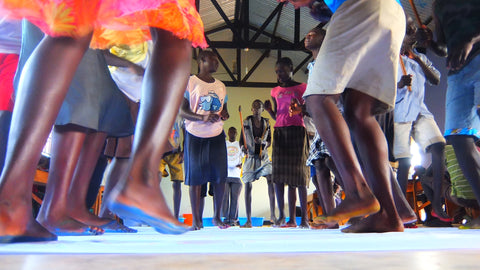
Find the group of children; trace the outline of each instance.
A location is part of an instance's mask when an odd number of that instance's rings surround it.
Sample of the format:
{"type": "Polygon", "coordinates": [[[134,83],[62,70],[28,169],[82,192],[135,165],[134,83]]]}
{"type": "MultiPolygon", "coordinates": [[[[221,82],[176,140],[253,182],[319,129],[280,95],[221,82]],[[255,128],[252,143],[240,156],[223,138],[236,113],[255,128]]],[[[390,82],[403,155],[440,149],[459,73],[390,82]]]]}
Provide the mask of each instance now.
{"type": "MultiPolygon", "coordinates": [[[[152,38],[150,63],[145,69],[132,67],[143,76],[138,118],[131,154],[115,174],[117,184],[111,186],[105,208],[121,217],[143,221],[161,233],[180,234],[192,229],[178,221],[178,213],[171,214],[159,185],[158,167],[167,152],[167,141],[178,110],[185,121],[185,138],[184,147],[185,183],[189,188],[194,230],[201,229],[206,182],[211,182],[214,188],[214,224],[225,229],[233,221],[235,214],[222,221],[222,207],[227,178],[230,192],[239,181],[228,179],[227,150],[222,122],[228,118],[226,86],[211,75],[218,69],[218,60],[213,52],[203,51],[198,55],[199,73],[188,78],[192,46],[206,47],[202,22],[191,0],[166,1],[100,0],[85,2],[81,0],[63,0],[61,6],[54,2],[45,13],[45,1],[21,1],[1,0],[0,14],[9,14],[13,20],[24,17],[47,34],[32,50],[21,71],[0,183],[0,242],[51,241],[63,234],[98,234],[110,229],[129,231],[107,218],[92,217],[85,209],[86,181],[107,133],[99,123],[75,123],[74,116],[94,112],[99,119],[100,112],[89,110],[77,103],[68,104],[69,95],[81,93],[90,88],[113,86],[111,80],[97,78],[106,68],[106,55],[87,48],[108,48],[115,44],[137,44],[152,38]],[[31,192],[37,161],[53,123],[56,135],[51,173],[44,204],[38,219],[32,217],[31,192]],[[82,69],[82,61],[94,61],[97,69],[82,69]],[[80,84],[81,91],[68,90],[80,84]],[[81,108],[71,116],[74,108],[81,108]],[[170,14],[179,14],[173,20],[170,14]]],[[[291,77],[293,66],[289,58],[280,58],[275,67],[279,86],[271,90],[272,102],[265,102],[264,108],[275,121],[272,149],[272,165],[267,160],[266,149],[269,145],[269,123],[261,117],[261,101],[254,102],[251,116],[244,121],[241,136],[246,157],[244,165],[248,226],[251,222],[251,182],[266,175],[270,194],[271,219],[281,226],[295,227],[296,190],[298,189],[302,214],[301,227],[309,227],[306,213],[308,174],[307,166],[307,134],[302,114],[292,113],[305,105],[304,112],[311,117],[321,139],[330,154],[316,165],[317,183],[326,214],[313,221],[320,228],[335,228],[340,220],[358,218],[342,232],[386,232],[403,231],[403,224],[412,221],[412,213],[398,189],[388,158],[387,142],[375,116],[393,109],[401,100],[395,101],[397,87],[408,91],[397,96],[408,99],[410,88],[421,87],[424,82],[415,80],[421,72],[433,84],[437,76],[426,60],[408,42],[410,28],[399,0],[287,0],[296,7],[309,6],[315,19],[330,19],[327,31],[316,56],[307,84],[296,82],[291,77]],[[330,170],[337,174],[346,198],[333,208],[327,175],[330,170]],[[288,185],[290,220],[286,221],[283,207],[284,185],[288,185]],[[404,60],[407,68],[416,74],[413,79],[408,73],[398,76],[399,67],[404,60]],[[275,218],[273,193],[278,198],[279,218],[275,218]],[[398,58],[401,51],[412,58],[398,58]],[[337,108],[340,101],[344,110],[337,108]]],[[[446,135],[455,150],[459,165],[480,200],[480,155],[474,144],[478,136],[478,97],[480,37],[478,0],[473,0],[460,4],[450,0],[436,0],[433,4],[437,43],[431,37],[424,39],[439,54],[442,46],[448,49],[447,66],[450,70],[448,77],[446,135]]],[[[443,174],[443,138],[429,134],[431,139],[419,134],[422,147],[431,152],[436,174],[443,174]]],[[[396,138],[402,138],[429,121],[428,111],[422,110],[411,118],[400,119],[395,126],[403,126],[396,138]]],[[[433,196],[433,212],[439,218],[448,219],[441,207],[438,194],[433,196]]],[[[404,158],[405,140],[398,139],[397,158],[404,158]]],[[[480,228],[480,218],[465,227],[480,228]]],[[[84,98],[87,105],[103,101],[84,98]]],[[[435,179],[434,191],[441,187],[435,179]]],[[[86,114],[81,120],[94,120],[86,114]]],[[[116,136],[132,135],[128,132],[116,136]]]]}

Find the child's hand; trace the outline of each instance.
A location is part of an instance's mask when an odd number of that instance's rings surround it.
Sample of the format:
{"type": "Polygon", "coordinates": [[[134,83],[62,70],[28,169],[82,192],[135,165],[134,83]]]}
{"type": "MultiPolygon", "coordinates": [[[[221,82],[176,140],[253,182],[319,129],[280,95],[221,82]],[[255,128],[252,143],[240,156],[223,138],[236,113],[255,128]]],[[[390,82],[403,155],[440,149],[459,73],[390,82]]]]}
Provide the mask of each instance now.
{"type": "Polygon", "coordinates": [[[270,100],[266,100],[264,103],[264,109],[267,111],[272,111],[272,104],[270,100]]]}
{"type": "Polygon", "coordinates": [[[402,88],[406,86],[411,86],[412,80],[412,75],[408,74],[409,75],[403,75],[400,79],[400,80],[397,85],[398,88],[402,88]]]}
{"type": "Polygon", "coordinates": [[[292,98],[290,103],[289,110],[289,115],[290,117],[294,115],[298,115],[298,114],[302,113],[302,106],[297,98],[292,98]]]}
{"type": "Polygon", "coordinates": [[[204,115],[202,119],[203,119],[203,122],[208,122],[213,123],[217,122],[221,120],[220,116],[216,114],[212,114],[212,113],[208,115],[204,115]]]}
{"type": "Polygon", "coordinates": [[[433,40],[433,34],[432,30],[425,26],[422,27],[418,28],[415,35],[416,35],[415,39],[416,39],[418,48],[419,47],[426,47],[424,48],[430,47],[430,45],[433,40]]]}
{"type": "Polygon", "coordinates": [[[221,120],[225,121],[229,119],[229,115],[228,111],[222,110],[220,116],[221,114],[221,120]]]}

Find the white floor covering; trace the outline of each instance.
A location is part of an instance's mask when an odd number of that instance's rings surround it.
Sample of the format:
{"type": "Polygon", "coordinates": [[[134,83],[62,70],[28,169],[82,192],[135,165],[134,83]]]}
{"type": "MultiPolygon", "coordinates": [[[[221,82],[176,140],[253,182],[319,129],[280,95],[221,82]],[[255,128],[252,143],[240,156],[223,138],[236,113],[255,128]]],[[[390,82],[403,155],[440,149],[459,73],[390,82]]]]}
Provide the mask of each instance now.
{"type": "Polygon", "coordinates": [[[246,229],[235,227],[224,230],[213,227],[207,227],[202,230],[174,236],[159,234],[147,227],[138,227],[139,232],[135,234],[106,234],[99,236],[60,237],[56,242],[6,244],[0,245],[0,269],[86,269],[85,255],[92,259],[89,263],[88,269],[152,269],[148,265],[164,265],[158,269],[175,269],[181,268],[192,269],[219,269],[211,266],[224,262],[224,266],[242,265],[242,269],[255,262],[253,269],[263,269],[262,264],[267,268],[275,265],[275,269],[290,269],[292,263],[306,266],[310,263],[315,266],[323,264],[336,267],[328,269],[369,269],[360,267],[381,258],[385,265],[390,265],[385,269],[401,269],[410,264],[417,266],[433,263],[427,270],[444,269],[480,269],[480,230],[460,230],[456,228],[427,228],[407,229],[402,233],[345,234],[337,230],[314,230],[261,227],[246,229]],[[104,264],[105,260],[117,262],[115,264],[104,264]],[[147,266],[140,268],[140,264],[150,262],[147,266]],[[317,258],[324,258],[320,263],[317,258]],[[52,260],[58,262],[52,265],[52,260]],[[99,264],[93,264],[97,259],[99,264]]]}

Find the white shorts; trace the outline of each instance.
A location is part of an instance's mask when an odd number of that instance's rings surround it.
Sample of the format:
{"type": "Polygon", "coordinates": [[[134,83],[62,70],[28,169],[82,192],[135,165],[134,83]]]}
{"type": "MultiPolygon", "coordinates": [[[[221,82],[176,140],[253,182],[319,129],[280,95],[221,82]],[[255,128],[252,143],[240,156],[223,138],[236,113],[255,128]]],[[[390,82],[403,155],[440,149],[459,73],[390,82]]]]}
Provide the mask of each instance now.
{"type": "Polygon", "coordinates": [[[412,137],[422,150],[426,152],[427,147],[436,143],[445,143],[445,140],[437,124],[433,118],[419,115],[415,122],[394,123],[394,155],[396,159],[403,158],[411,158],[410,149],[410,138],[412,137]]]}
{"type": "Polygon", "coordinates": [[[304,97],[315,94],[340,94],[347,88],[351,88],[373,97],[385,104],[387,110],[393,109],[395,100],[396,91],[398,62],[400,49],[405,33],[406,22],[403,8],[394,0],[357,0],[344,2],[335,13],[330,21],[325,38],[316,60],[312,73],[309,77],[306,91],[304,97]]]}

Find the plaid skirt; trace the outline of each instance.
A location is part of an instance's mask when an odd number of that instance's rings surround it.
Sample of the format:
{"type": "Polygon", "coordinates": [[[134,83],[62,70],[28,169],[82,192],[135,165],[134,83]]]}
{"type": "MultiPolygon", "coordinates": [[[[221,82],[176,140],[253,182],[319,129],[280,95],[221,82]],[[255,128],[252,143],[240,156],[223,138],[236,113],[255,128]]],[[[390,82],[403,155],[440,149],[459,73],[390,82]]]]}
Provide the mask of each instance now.
{"type": "Polygon", "coordinates": [[[299,126],[290,126],[286,127],[274,128],[274,133],[272,153],[272,164],[273,168],[272,173],[272,179],[274,183],[280,184],[284,184],[292,186],[307,186],[309,180],[308,175],[309,171],[306,165],[307,153],[308,155],[307,143],[306,128],[299,126]]]}

